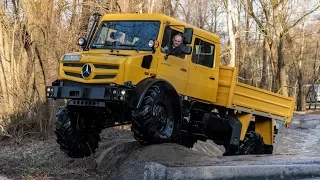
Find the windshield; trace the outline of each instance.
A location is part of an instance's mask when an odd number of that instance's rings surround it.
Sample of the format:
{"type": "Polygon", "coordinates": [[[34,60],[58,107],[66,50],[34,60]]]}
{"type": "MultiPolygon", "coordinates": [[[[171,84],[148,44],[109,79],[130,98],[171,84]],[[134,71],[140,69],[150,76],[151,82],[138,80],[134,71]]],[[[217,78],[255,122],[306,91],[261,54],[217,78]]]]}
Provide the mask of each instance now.
{"type": "Polygon", "coordinates": [[[91,46],[92,49],[116,49],[137,50],[152,50],[148,44],[149,40],[157,40],[160,25],[160,21],[112,21],[110,22],[102,22],[101,26],[91,46]]]}

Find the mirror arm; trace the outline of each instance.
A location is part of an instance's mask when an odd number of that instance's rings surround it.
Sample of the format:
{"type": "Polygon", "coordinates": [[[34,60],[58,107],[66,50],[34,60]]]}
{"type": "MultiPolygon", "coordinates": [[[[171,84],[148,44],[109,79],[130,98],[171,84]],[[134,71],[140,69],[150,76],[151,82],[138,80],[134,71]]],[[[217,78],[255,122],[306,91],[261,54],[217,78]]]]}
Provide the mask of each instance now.
{"type": "Polygon", "coordinates": [[[90,43],[91,43],[92,38],[93,34],[97,27],[100,19],[101,14],[97,13],[94,13],[92,16],[94,19],[93,25],[92,26],[87,37],[87,42],[83,49],[85,51],[87,51],[90,43]]]}

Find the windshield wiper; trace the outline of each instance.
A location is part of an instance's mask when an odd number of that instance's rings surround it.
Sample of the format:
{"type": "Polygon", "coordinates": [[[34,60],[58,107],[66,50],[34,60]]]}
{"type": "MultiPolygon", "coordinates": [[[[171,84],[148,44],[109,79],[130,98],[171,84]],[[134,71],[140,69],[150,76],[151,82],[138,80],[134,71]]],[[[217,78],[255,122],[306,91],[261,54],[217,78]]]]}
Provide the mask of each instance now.
{"type": "Polygon", "coordinates": [[[139,52],[136,48],[135,50],[135,46],[133,45],[122,44],[117,46],[132,47],[128,50],[134,50],[139,53],[139,52]]]}
{"type": "Polygon", "coordinates": [[[110,44],[110,42],[106,42],[104,45],[104,47],[112,47],[110,49],[112,53],[114,50],[114,43],[110,44]]]}

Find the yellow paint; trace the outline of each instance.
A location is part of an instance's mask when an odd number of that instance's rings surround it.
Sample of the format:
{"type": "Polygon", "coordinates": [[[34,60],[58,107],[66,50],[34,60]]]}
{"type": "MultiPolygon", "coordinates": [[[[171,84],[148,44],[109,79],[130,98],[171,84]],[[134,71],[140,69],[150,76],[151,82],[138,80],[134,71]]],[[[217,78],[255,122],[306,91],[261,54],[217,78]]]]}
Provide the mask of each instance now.
{"type": "Polygon", "coordinates": [[[240,140],[243,140],[246,134],[248,127],[250,123],[250,121],[252,118],[252,114],[244,113],[240,114],[237,114],[237,118],[238,118],[242,125],[241,131],[240,140]]]}
{"type": "Polygon", "coordinates": [[[273,119],[259,116],[256,116],[255,119],[255,131],[260,134],[263,138],[264,143],[267,145],[273,145],[274,131],[274,121],[273,119]]]}

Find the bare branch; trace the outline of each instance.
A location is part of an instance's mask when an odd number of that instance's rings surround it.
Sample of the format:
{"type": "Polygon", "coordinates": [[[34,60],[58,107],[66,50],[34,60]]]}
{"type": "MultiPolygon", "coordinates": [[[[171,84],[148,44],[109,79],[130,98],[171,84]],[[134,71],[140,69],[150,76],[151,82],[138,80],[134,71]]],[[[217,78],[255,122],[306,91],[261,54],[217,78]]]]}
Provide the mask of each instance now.
{"type": "Polygon", "coordinates": [[[290,26],[285,29],[283,35],[284,36],[286,36],[292,28],[296,26],[298,24],[306,17],[314,12],[320,8],[320,5],[317,6],[312,10],[308,12],[303,15],[290,26]]]}

